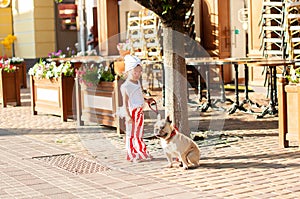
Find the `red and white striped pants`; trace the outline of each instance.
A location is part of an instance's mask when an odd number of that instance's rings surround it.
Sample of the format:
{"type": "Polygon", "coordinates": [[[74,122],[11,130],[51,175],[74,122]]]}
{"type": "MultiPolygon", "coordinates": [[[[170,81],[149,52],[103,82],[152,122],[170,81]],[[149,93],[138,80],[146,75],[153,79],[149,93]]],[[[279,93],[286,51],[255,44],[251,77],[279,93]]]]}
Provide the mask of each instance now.
{"type": "Polygon", "coordinates": [[[145,159],[150,158],[149,152],[148,152],[146,148],[146,144],[144,143],[142,138],[144,134],[144,116],[143,109],[144,108],[140,107],[132,110],[131,115],[132,123],[130,123],[126,122],[126,142],[127,160],[131,161],[145,159]]]}

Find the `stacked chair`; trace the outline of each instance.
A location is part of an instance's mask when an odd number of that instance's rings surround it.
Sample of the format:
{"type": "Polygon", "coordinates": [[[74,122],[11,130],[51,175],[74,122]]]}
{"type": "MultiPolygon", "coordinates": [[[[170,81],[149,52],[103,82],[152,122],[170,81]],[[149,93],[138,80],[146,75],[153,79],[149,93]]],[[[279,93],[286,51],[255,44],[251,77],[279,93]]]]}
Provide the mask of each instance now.
{"type": "Polygon", "coordinates": [[[140,11],[130,11],[127,18],[128,24],[127,31],[128,29],[127,35],[127,39],[132,43],[132,47],[131,52],[142,59],[145,59],[155,61],[162,61],[162,47],[160,38],[161,34],[161,25],[157,16],[153,12],[145,8],[140,11]]]}

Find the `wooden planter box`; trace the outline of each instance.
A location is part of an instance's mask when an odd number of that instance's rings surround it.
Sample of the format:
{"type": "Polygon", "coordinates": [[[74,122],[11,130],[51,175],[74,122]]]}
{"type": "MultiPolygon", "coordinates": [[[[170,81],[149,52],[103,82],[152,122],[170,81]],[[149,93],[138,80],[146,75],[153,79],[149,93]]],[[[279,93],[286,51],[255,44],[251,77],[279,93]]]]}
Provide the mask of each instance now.
{"type": "Polygon", "coordinates": [[[27,88],[27,81],[26,76],[27,72],[26,68],[26,64],[27,63],[23,62],[18,64],[12,64],[15,66],[19,68],[18,71],[20,83],[20,87],[23,88],[27,88]]]}
{"type": "Polygon", "coordinates": [[[19,75],[18,70],[17,70],[14,72],[8,73],[0,69],[0,102],[2,105],[2,107],[6,107],[7,105],[7,103],[14,103],[18,106],[22,105],[21,104],[20,96],[19,75]]]}
{"type": "Polygon", "coordinates": [[[113,82],[101,82],[96,86],[92,87],[88,87],[83,84],[79,84],[78,80],[76,80],[76,91],[77,111],[78,125],[84,125],[84,122],[89,122],[118,128],[117,129],[117,133],[120,134],[122,129],[124,129],[123,126],[124,121],[120,121],[122,120],[116,115],[117,106],[118,108],[122,102],[119,88],[121,83],[118,79],[113,82]]]}
{"type": "Polygon", "coordinates": [[[68,77],[62,76],[56,79],[38,79],[33,76],[30,76],[31,97],[31,101],[32,115],[36,115],[40,112],[45,114],[49,114],[61,116],[61,121],[67,121],[68,118],[73,118],[76,114],[75,94],[74,90],[74,77],[68,77]]]}
{"type": "Polygon", "coordinates": [[[280,78],[278,85],[278,96],[279,128],[279,143],[281,147],[289,147],[291,142],[296,142],[300,148],[300,84],[289,85],[286,79],[280,78]]]}

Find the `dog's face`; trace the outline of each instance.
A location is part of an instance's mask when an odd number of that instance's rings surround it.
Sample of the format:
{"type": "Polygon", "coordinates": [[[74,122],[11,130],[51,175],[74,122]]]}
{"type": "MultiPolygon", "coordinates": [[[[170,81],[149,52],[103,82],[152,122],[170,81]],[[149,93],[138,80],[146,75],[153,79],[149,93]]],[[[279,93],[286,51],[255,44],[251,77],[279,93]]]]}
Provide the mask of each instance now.
{"type": "Polygon", "coordinates": [[[169,137],[170,136],[173,129],[171,125],[172,121],[171,121],[169,116],[165,119],[161,119],[160,115],[158,115],[157,121],[154,125],[154,135],[157,137],[165,139],[169,137]]]}

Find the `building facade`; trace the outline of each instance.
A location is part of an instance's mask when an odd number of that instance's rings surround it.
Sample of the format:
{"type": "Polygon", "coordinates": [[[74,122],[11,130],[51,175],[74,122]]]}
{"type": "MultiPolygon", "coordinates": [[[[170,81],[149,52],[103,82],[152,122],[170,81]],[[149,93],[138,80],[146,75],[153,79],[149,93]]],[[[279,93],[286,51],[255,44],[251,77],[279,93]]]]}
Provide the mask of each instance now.
{"type": "MultiPolygon", "coordinates": [[[[84,43],[90,27],[94,26],[96,30],[99,43],[99,52],[103,55],[114,55],[118,54],[116,46],[120,41],[124,41],[127,36],[128,27],[127,14],[131,11],[137,11],[143,9],[140,5],[133,0],[64,0],[62,4],[73,4],[77,6],[77,11],[75,19],[69,20],[71,24],[63,26],[63,22],[67,21],[60,15],[61,11],[58,4],[51,0],[15,0],[10,3],[8,7],[0,8],[0,39],[4,38],[7,34],[14,34],[17,38],[12,49],[8,49],[0,48],[1,55],[15,56],[22,57],[26,59],[36,59],[42,57],[47,57],[49,52],[54,52],[60,49],[63,50],[68,47],[73,48],[77,48],[84,43]],[[83,8],[84,15],[81,14],[83,8]]],[[[244,57],[248,55],[260,55],[259,20],[261,14],[262,4],[263,0],[195,0],[193,9],[195,38],[210,55],[221,58],[230,57],[244,57]]],[[[225,68],[227,81],[231,80],[232,68],[229,66],[225,68]]]]}

